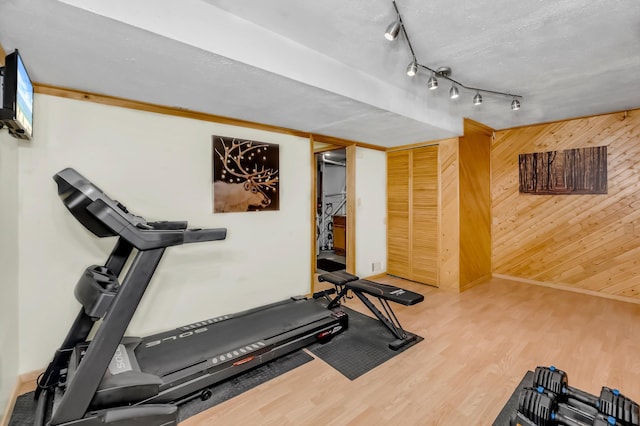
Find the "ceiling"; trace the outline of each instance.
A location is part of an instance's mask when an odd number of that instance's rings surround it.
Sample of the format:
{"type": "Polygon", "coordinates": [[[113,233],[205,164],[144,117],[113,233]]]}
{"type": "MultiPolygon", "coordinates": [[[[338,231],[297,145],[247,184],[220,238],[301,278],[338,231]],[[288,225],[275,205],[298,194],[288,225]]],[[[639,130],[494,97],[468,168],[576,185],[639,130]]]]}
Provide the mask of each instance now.
{"type": "Polygon", "coordinates": [[[18,47],[34,82],[180,108],[390,147],[460,135],[464,116],[499,129],[631,109],[640,108],[640,3],[636,0],[589,1],[579,0],[396,0],[419,63],[432,68],[451,66],[453,78],[468,86],[521,95],[522,109],[511,111],[511,98],[483,93],[484,103],[479,107],[472,105],[473,91],[461,90],[461,97],[454,101],[447,96],[451,84],[441,79],[439,89],[431,92],[425,87],[429,74],[424,69],[411,79],[405,71],[412,58],[403,36],[390,43],[384,36],[385,28],[396,18],[391,0],[333,0],[311,1],[287,0],[108,0],[0,0],[0,43],[8,54],[18,47]]]}

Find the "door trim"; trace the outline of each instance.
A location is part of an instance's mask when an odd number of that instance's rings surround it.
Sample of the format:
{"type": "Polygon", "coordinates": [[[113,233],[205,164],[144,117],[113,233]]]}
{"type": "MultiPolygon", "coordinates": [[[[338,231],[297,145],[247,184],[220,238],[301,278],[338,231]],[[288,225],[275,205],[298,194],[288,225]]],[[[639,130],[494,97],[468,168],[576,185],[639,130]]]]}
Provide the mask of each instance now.
{"type": "Polygon", "coordinates": [[[310,205],[310,242],[311,246],[310,267],[310,293],[314,293],[316,286],[316,262],[317,258],[316,243],[316,221],[317,183],[316,178],[317,174],[315,153],[344,148],[346,151],[346,175],[347,197],[346,207],[347,211],[346,254],[346,271],[355,275],[356,267],[356,217],[355,187],[356,183],[355,166],[357,144],[347,141],[340,141],[332,139],[331,142],[318,141],[311,134],[310,139],[311,188],[310,205]]]}

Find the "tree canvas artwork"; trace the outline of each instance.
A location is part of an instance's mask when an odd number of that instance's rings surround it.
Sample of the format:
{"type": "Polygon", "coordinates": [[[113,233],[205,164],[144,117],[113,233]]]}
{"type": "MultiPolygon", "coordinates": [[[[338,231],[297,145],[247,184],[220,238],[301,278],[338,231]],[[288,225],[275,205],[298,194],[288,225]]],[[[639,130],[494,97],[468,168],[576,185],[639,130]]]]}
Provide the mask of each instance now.
{"type": "Polygon", "coordinates": [[[212,146],[213,208],[214,213],[279,210],[279,145],[243,139],[213,136],[212,146]]]}
{"type": "Polygon", "coordinates": [[[607,146],[595,147],[525,154],[519,154],[519,193],[542,194],[604,194],[608,193],[607,180],[607,146]]]}

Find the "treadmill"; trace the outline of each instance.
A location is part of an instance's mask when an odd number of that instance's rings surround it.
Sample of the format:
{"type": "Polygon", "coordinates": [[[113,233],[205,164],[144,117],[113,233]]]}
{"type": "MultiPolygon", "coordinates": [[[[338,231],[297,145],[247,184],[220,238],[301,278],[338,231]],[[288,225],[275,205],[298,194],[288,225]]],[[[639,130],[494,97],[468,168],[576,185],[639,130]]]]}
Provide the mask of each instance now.
{"type": "Polygon", "coordinates": [[[211,394],[208,389],[219,382],[317,341],[323,342],[348,328],[348,316],[340,309],[329,309],[318,300],[297,297],[242,312],[208,319],[147,337],[123,337],[131,319],[167,247],[189,243],[222,240],[226,238],[226,229],[188,229],[187,221],[150,222],[129,212],[125,206],[112,199],[96,186],[73,169],[67,168],[54,175],[60,197],[70,213],[97,237],[119,237],[105,265],[92,265],[85,270],[75,287],[75,295],[82,307],[66,337],[39,381],[35,394],[36,402],[35,425],[177,425],[177,405],[195,397],[208,398],[211,394]],[[119,278],[131,258],[133,258],[121,282],[119,278]],[[86,340],[95,325],[96,331],[92,340],[86,340]]]}

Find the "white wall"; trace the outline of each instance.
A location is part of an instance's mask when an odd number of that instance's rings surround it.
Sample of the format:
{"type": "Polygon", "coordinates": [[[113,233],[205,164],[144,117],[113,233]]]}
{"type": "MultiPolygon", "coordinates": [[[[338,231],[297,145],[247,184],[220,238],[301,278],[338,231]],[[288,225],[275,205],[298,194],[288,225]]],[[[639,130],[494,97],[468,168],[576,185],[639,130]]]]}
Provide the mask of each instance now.
{"type": "Polygon", "coordinates": [[[19,230],[20,242],[19,275],[20,373],[44,368],[59,345],[80,307],[73,296],[74,286],[86,266],[104,263],[114,243],[114,238],[98,239],[83,228],[58,199],[52,176],[65,167],[73,167],[131,210],[149,220],[188,220],[192,227],[228,227],[228,240],[168,248],[129,329],[129,335],[143,335],[226,313],[233,312],[308,292],[310,288],[310,256],[309,225],[311,188],[310,175],[310,147],[307,139],[286,135],[155,114],[42,95],[36,95],[34,139],[30,144],[19,148],[19,230]],[[211,135],[232,136],[280,144],[280,211],[249,213],[212,214],[211,167],[211,135]]]}
{"type": "Polygon", "coordinates": [[[381,273],[386,271],[386,152],[357,147],[356,152],[356,275],[363,277],[381,273]],[[374,262],[381,269],[373,269],[374,262]]]}
{"type": "Polygon", "coordinates": [[[15,385],[18,374],[18,228],[18,140],[9,136],[6,129],[0,131],[0,269],[2,276],[0,280],[0,420],[3,416],[10,396],[15,385]]]}

